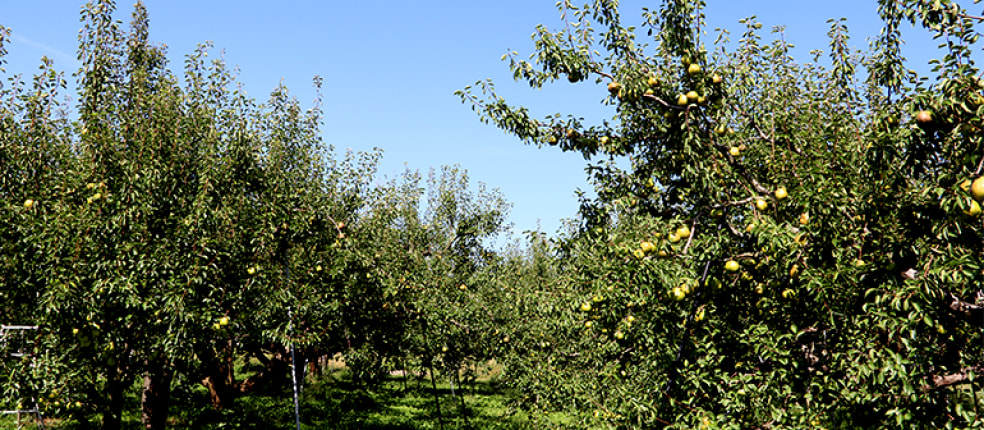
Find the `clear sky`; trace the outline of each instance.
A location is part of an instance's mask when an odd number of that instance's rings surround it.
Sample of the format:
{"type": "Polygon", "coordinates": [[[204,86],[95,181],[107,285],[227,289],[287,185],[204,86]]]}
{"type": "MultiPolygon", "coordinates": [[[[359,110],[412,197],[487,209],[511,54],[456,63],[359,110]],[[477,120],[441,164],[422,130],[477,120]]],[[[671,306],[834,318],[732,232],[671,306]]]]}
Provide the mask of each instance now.
{"type": "MultiPolygon", "coordinates": [[[[237,66],[248,93],[261,101],[282,80],[306,107],[313,101],[312,79],[316,74],[324,78],[325,114],[324,137],[334,147],[366,151],[378,146],[385,151],[379,175],[393,177],[407,168],[424,171],[441,165],[458,164],[469,171],[471,179],[499,189],[514,204],[511,218],[517,233],[538,228],[551,235],[559,229],[561,219],[574,217],[578,207],[575,189],[589,190],[584,173],[585,162],[579,155],[529,146],[483,122],[452,93],[481,79],[492,78],[500,94],[512,103],[526,105],[538,116],[560,112],[601,119],[613,112],[599,103],[606,94],[602,85],[558,83],[538,92],[513,81],[502,55],[515,49],[523,58],[533,51],[530,36],[538,23],[556,30],[561,24],[554,0],[446,1],[360,1],[144,0],[150,16],[150,40],[167,45],[172,70],[180,71],[182,58],[203,41],[212,41],[230,66],[237,66]]],[[[828,19],[847,17],[854,47],[863,48],[880,29],[875,0],[790,1],[786,0],[708,0],[706,12],[711,29],[724,26],[737,38],[743,29],[738,20],[755,14],[765,27],[786,25],[786,38],[797,46],[796,57],[806,62],[812,49],[828,50],[828,19]]],[[[78,67],[75,57],[81,0],[0,0],[0,23],[13,29],[6,73],[34,74],[42,54],[54,59],[56,67],[71,73],[78,67]]],[[[903,37],[910,42],[905,53],[916,70],[926,70],[926,60],[939,57],[925,31],[905,26],[903,37]]],[[[658,8],[659,2],[621,1],[623,23],[638,24],[642,7],[658,8]]],[[[117,17],[128,23],[131,2],[118,3],[117,17]]]]}

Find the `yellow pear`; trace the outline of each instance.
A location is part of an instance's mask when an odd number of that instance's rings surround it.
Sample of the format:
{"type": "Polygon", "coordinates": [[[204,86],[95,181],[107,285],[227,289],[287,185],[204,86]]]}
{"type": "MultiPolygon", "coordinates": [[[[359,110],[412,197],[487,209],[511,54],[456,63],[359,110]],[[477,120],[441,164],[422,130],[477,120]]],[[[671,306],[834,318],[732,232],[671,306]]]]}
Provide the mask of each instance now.
{"type": "Polygon", "coordinates": [[[973,198],[978,202],[984,201],[984,177],[977,177],[972,183],[970,187],[970,193],[973,198]]]}
{"type": "Polygon", "coordinates": [[[982,213],[982,209],[979,203],[975,200],[976,201],[971,201],[970,209],[963,211],[964,214],[971,217],[976,217],[982,213]]]}

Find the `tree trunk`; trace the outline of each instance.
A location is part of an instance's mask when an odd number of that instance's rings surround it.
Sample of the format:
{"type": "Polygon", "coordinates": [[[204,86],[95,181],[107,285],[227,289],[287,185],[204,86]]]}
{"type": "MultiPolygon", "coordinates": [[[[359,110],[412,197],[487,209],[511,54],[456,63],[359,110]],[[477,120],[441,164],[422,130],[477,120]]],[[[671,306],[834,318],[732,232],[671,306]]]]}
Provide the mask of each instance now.
{"type": "Polygon", "coordinates": [[[433,362],[428,358],[428,366],[430,370],[430,376],[433,392],[432,390],[434,402],[436,408],[439,424],[439,428],[442,430],[444,429],[443,415],[441,409],[439,396],[436,384],[436,378],[437,376],[434,370],[433,362]]]}
{"type": "Polygon", "coordinates": [[[232,367],[232,363],[222,359],[217,359],[206,362],[206,375],[201,383],[208,389],[212,406],[217,410],[221,410],[232,407],[237,396],[237,391],[235,381],[234,370],[232,367]]]}
{"type": "Polygon", "coordinates": [[[231,354],[221,352],[217,356],[212,348],[206,347],[200,351],[204,368],[204,375],[201,383],[208,389],[212,406],[217,410],[222,410],[233,406],[234,402],[241,394],[251,392],[271,382],[278,383],[291,382],[283,376],[290,377],[290,358],[283,347],[277,346],[272,348],[271,358],[266,358],[262,354],[258,356],[265,366],[264,370],[244,380],[237,380],[234,371],[234,364],[231,354]]]}
{"type": "Polygon", "coordinates": [[[173,378],[173,371],[163,362],[148,363],[148,373],[145,375],[142,394],[142,421],[146,429],[161,430],[165,429],[169,412],[171,388],[171,382],[173,378]]]}
{"type": "Polygon", "coordinates": [[[121,428],[123,406],[124,406],[124,391],[125,384],[121,379],[120,372],[115,368],[111,368],[108,373],[106,387],[106,394],[108,402],[107,407],[109,408],[104,411],[101,430],[120,430],[121,428]]]}
{"type": "Polygon", "coordinates": [[[232,346],[229,340],[217,352],[213,345],[203,344],[198,348],[197,354],[201,359],[203,370],[201,383],[209,392],[210,401],[214,409],[223,410],[233,406],[236,396],[233,360],[229,350],[232,346]]]}

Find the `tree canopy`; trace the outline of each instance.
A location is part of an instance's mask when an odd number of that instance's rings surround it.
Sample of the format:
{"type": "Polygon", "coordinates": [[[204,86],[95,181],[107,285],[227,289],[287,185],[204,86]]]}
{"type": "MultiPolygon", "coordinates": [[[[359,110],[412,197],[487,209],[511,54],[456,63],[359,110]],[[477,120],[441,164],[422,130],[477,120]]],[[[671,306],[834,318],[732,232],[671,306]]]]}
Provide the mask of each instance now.
{"type": "Polygon", "coordinates": [[[784,38],[763,39],[762,25],[749,18],[735,43],[724,33],[707,38],[702,1],[668,1],[644,14],[641,28],[625,27],[615,2],[600,1],[581,6],[559,1],[564,25],[556,32],[538,26],[529,60],[509,56],[514,76],[536,89],[559,80],[607,86],[602,102],[616,106],[616,116],[600,124],[588,124],[575,113],[534,119],[526,108],[511,105],[485,80],[458,93],[483,119],[531,144],[585,154],[598,198],[584,198],[578,227],[557,243],[561,271],[550,297],[536,296],[541,313],[523,333],[512,381],[530,410],[594,411],[584,422],[618,427],[727,428],[806,427],[934,427],[978,425],[975,375],[982,370],[984,316],[981,283],[982,124],[984,83],[974,61],[980,47],[977,17],[954,2],[877,2],[886,27],[865,52],[849,49],[846,24],[831,20],[829,51],[806,62],[795,61],[784,38]],[[899,25],[907,22],[920,25],[944,41],[930,80],[904,68],[899,25]]]}

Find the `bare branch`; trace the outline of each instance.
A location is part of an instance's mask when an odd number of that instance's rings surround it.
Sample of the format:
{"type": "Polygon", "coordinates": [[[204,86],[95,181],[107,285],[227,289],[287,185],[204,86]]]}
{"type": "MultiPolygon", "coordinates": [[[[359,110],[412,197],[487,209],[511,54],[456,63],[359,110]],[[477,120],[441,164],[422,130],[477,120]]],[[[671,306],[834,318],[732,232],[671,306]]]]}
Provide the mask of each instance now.
{"type": "Polygon", "coordinates": [[[683,110],[683,108],[677,106],[673,106],[667,103],[667,102],[656,96],[651,94],[643,94],[642,98],[647,98],[655,101],[666,107],[674,109],[683,110]]]}
{"type": "Polygon", "coordinates": [[[968,373],[972,372],[977,375],[984,371],[984,366],[978,365],[963,368],[959,372],[945,375],[932,375],[932,383],[922,386],[921,389],[923,392],[927,392],[950,386],[971,382],[968,376],[968,373]]]}
{"type": "Polygon", "coordinates": [[[697,226],[696,225],[696,220],[691,221],[691,228],[690,226],[691,233],[689,236],[684,248],[681,253],[682,254],[686,254],[691,244],[696,233],[697,226]]]}
{"type": "Polygon", "coordinates": [[[759,127],[757,123],[753,120],[752,119],[751,124],[758,134],[761,139],[766,141],[774,145],[776,141],[772,138],[767,136],[759,127]]]}
{"type": "Polygon", "coordinates": [[[764,196],[767,196],[771,194],[769,190],[762,186],[751,174],[746,167],[730,154],[727,148],[722,145],[716,145],[716,147],[724,153],[730,164],[734,166],[735,168],[756,191],[764,196]]]}
{"type": "Polygon", "coordinates": [[[738,206],[750,203],[756,199],[754,197],[750,197],[741,200],[728,202],[717,204],[712,205],[712,208],[716,209],[718,208],[722,208],[730,206],[738,206]]]}

